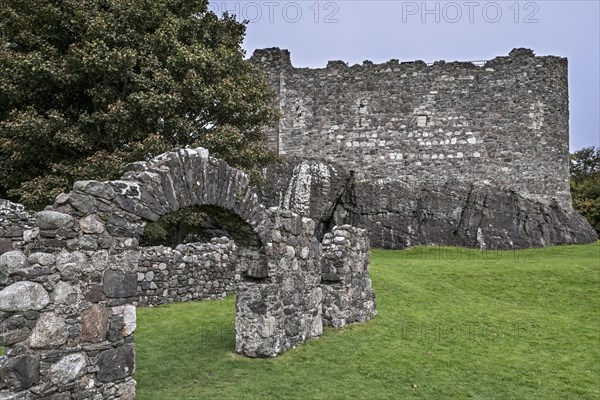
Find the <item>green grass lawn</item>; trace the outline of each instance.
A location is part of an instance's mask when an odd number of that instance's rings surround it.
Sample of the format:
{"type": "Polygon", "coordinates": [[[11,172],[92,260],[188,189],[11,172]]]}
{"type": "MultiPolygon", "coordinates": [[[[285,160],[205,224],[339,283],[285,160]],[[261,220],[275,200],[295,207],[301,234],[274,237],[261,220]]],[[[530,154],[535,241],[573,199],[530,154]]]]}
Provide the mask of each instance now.
{"type": "Polygon", "coordinates": [[[484,252],[466,249],[426,247],[405,251],[373,250],[371,274],[377,298],[378,316],[368,323],[339,330],[326,329],[321,338],[304,344],[274,359],[248,359],[234,354],[235,333],[234,329],[235,299],[230,297],[222,301],[199,302],[138,309],[137,354],[137,398],[142,400],[209,399],[410,399],[600,399],[600,242],[589,246],[568,246],[513,252],[484,252]]]}

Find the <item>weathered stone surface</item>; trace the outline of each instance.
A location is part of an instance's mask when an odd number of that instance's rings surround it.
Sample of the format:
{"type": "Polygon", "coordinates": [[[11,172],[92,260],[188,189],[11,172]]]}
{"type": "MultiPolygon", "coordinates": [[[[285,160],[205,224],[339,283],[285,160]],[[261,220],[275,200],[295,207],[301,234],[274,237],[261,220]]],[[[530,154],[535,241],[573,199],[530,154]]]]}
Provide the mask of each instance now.
{"type": "Polygon", "coordinates": [[[0,255],[0,274],[10,275],[23,269],[27,266],[27,258],[22,251],[14,250],[16,251],[10,251],[0,255]]]}
{"type": "Polygon", "coordinates": [[[107,297],[118,298],[122,298],[135,296],[137,292],[137,274],[134,272],[125,272],[109,270],[105,272],[103,282],[103,292],[107,297]]]}
{"type": "Polygon", "coordinates": [[[32,231],[35,224],[35,220],[30,213],[26,211],[23,205],[11,202],[7,200],[0,199],[0,255],[13,250],[22,248],[26,243],[30,242],[30,236],[28,232],[32,231]]]}
{"type": "Polygon", "coordinates": [[[74,222],[74,218],[70,215],[54,211],[41,211],[35,214],[39,228],[45,230],[50,230],[67,229],[72,227],[74,222]]]}
{"type": "Polygon", "coordinates": [[[236,275],[241,276],[260,256],[256,250],[246,249],[242,252],[233,240],[223,237],[211,239],[209,243],[189,243],[178,245],[176,249],[160,246],[142,248],[138,266],[138,294],[141,304],[161,304],[171,302],[221,298],[234,292],[236,287],[236,275]]]}
{"type": "Polygon", "coordinates": [[[103,300],[104,299],[103,286],[98,284],[93,284],[89,286],[87,290],[84,294],[84,298],[88,301],[93,303],[97,303],[103,300]]]}
{"type": "Polygon", "coordinates": [[[50,300],[49,295],[42,285],[38,283],[25,281],[20,281],[9,286],[0,291],[0,311],[16,311],[41,310],[49,304],[50,300]]]}
{"type": "Polygon", "coordinates": [[[345,169],[328,162],[312,160],[289,159],[284,162],[269,165],[266,170],[266,183],[259,188],[259,195],[264,205],[275,206],[290,210],[300,215],[310,216],[316,223],[316,236],[321,239],[326,231],[330,229],[331,218],[338,201],[345,190],[351,174],[345,169]]]}
{"type": "Polygon", "coordinates": [[[64,317],[57,315],[54,313],[44,313],[39,318],[33,330],[29,339],[29,346],[38,349],[48,349],[58,347],[66,342],[69,334],[68,327],[64,317]]]}
{"type": "Polygon", "coordinates": [[[81,317],[82,327],[80,339],[83,342],[96,343],[104,341],[106,338],[109,326],[109,319],[111,315],[110,310],[103,306],[98,304],[94,304],[89,308],[81,313],[81,317]]]}
{"type": "Polygon", "coordinates": [[[78,181],[73,184],[73,190],[82,192],[104,199],[110,200],[114,198],[115,194],[114,189],[106,182],[102,182],[87,180],[89,181],[78,181]]]}
{"type": "Polygon", "coordinates": [[[56,265],[58,270],[66,277],[70,278],[88,274],[94,272],[95,266],[89,260],[86,254],[81,251],[72,251],[62,250],[56,257],[56,265]]]}
{"type": "Polygon", "coordinates": [[[578,243],[589,243],[595,241],[597,236],[593,229],[581,216],[571,209],[564,209],[555,204],[546,204],[527,199],[514,192],[505,191],[491,186],[477,186],[451,182],[439,187],[411,186],[401,182],[388,182],[380,184],[359,182],[344,197],[338,206],[334,219],[339,223],[348,223],[368,230],[373,244],[378,247],[389,248],[404,248],[421,245],[453,245],[491,249],[514,249],[578,243]]]}
{"type": "Polygon", "coordinates": [[[105,228],[104,224],[100,221],[93,215],[89,215],[79,220],[79,224],[81,229],[84,233],[93,234],[101,234],[105,232],[105,228]]]}
{"type": "Polygon", "coordinates": [[[122,330],[122,335],[127,336],[131,335],[135,330],[137,326],[136,323],[136,307],[132,305],[127,305],[123,307],[123,320],[124,326],[122,330]]]}
{"type": "Polygon", "coordinates": [[[14,391],[20,391],[31,387],[39,382],[39,370],[40,364],[38,359],[31,355],[20,355],[22,356],[11,357],[4,360],[0,361],[0,389],[5,388],[14,391]]]}
{"type": "Polygon", "coordinates": [[[0,393],[0,400],[28,400],[32,399],[32,395],[30,391],[28,390],[24,390],[26,391],[17,392],[17,393],[13,392],[5,393],[0,393]]]}
{"type": "Polygon", "coordinates": [[[278,97],[283,119],[266,135],[280,155],[306,157],[335,161],[371,181],[386,178],[397,179],[403,177],[418,184],[441,177],[451,177],[479,185],[487,181],[494,185],[548,200],[556,197],[563,208],[568,208],[571,202],[568,180],[568,72],[566,59],[552,56],[538,57],[518,52],[488,61],[483,69],[470,63],[448,62],[429,66],[423,62],[399,62],[394,60],[381,64],[366,63],[350,67],[341,62],[331,63],[324,69],[293,68],[288,50],[272,49],[256,50],[251,60],[265,72],[278,97]],[[514,76],[523,77],[516,82],[514,76]]]}
{"type": "Polygon", "coordinates": [[[76,379],[84,370],[87,364],[86,358],[83,353],[75,353],[63,357],[57,362],[50,367],[50,374],[49,372],[50,380],[55,384],[64,385],[76,379]]]}
{"type": "Polygon", "coordinates": [[[34,264],[39,264],[43,266],[50,266],[54,264],[56,259],[56,257],[51,253],[37,252],[29,255],[28,258],[29,263],[34,264]]]}
{"type": "Polygon", "coordinates": [[[0,345],[6,346],[21,342],[27,339],[31,331],[27,324],[26,319],[21,315],[14,315],[10,317],[3,320],[0,324],[0,345]]]}
{"type": "MultiPolygon", "coordinates": [[[[348,225],[334,227],[333,232],[325,235],[323,242],[323,250],[321,262],[322,275],[322,317],[324,323],[339,328],[351,323],[368,321],[377,314],[374,294],[369,276],[370,254],[370,246],[367,232],[362,229],[355,228],[348,225]]],[[[318,297],[315,302],[321,302],[318,297]]]]}
{"type": "Polygon", "coordinates": [[[101,352],[98,357],[98,366],[97,379],[101,382],[109,382],[123,379],[133,374],[134,370],[134,349],[133,345],[130,344],[101,352]]]}
{"type": "Polygon", "coordinates": [[[521,248],[560,244],[593,242],[597,236],[572,208],[569,188],[568,105],[567,59],[551,56],[537,57],[529,49],[515,49],[506,57],[497,57],[479,68],[470,63],[439,63],[429,66],[422,62],[399,62],[394,60],[378,65],[369,62],[351,68],[342,62],[332,62],[324,69],[294,68],[287,49],[257,49],[251,59],[266,75],[278,96],[283,119],[266,134],[271,147],[282,156],[318,159],[336,163],[354,175],[353,185],[344,196],[330,198],[327,183],[340,177],[330,173],[326,180],[324,170],[310,167],[315,161],[289,161],[295,167],[271,166],[268,176],[274,189],[267,188],[260,191],[266,206],[283,206],[321,221],[318,233],[324,232],[322,226],[351,222],[370,231],[372,244],[377,247],[400,248],[420,244],[455,244],[463,246],[479,246],[476,238],[480,228],[487,248],[521,248]],[[475,205],[468,201],[470,186],[485,187],[489,195],[486,202],[475,205]],[[459,222],[462,209],[473,218],[459,222]],[[312,204],[324,203],[315,209],[306,205],[309,197],[312,204]]]}
{"type": "Polygon", "coordinates": [[[52,292],[51,297],[53,302],[60,304],[73,304],[77,301],[79,292],[78,288],[69,284],[69,283],[63,281],[59,281],[55,286],[52,292]]]}

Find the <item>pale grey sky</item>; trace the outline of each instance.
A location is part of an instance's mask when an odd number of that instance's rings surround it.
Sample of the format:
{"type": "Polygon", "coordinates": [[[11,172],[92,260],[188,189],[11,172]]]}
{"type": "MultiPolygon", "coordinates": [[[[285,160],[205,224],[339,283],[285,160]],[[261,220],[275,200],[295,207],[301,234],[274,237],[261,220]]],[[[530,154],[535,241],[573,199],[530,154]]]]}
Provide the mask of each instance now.
{"type": "Polygon", "coordinates": [[[512,48],[525,47],[533,49],[537,55],[554,55],[568,57],[570,90],[570,150],[593,145],[600,147],[600,9],[598,0],[580,1],[393,1],[343,0],[331,1],[297,0],[234,1],[210,0],[211,9],[218,12],[226,10],[242,19],[250,20],[244,45],[249,57],[255,48],[278,47],[290,50],[293,64],[298,67],[324,67],[329,60],[339,59],[353,64],[368,60],[379,63],[390,59],[434,61],[439,60],[486,60],[501,55],[507,55],[512,48]]]}

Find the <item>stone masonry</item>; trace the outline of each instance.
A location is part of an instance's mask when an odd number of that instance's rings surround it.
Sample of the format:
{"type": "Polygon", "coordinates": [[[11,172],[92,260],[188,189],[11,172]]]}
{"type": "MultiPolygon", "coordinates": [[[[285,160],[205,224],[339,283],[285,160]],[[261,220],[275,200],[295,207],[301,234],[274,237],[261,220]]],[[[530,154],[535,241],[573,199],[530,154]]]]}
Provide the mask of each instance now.
{"type": "Polygon", "coordinates": [[[224,298],[228,294],[235,293],[236,281],[241,280],[241,268],[236,272],[237,266],[242,262],[238,258],[238,247],[234,241],[224,237],[212,239],[210,243],[194,243],[178,245],[175,249],[163,246],[157,246],[142,248],[139,261],[137,273],[139,305],[156,305],[173,302],[179,302],[195,300],[224,298]]]}
{"type": "Polygon", "coordinates": [[[339,328],[351,323],[369,321],[376,313],[375,300],[371,286],[371,281],[369,276],[370,258],[370,247],[367,231],[348,225],[334,227],[331,233],[326,234],[323,241],[323,256],[321,260],[323,299],[323,323],[339,328]]]}
{"type": "Polygon", "coordinates": [[[537,56],[529,49],[515,49],[507,56],[497,57],[480,66],[469,62],[400,62],[394,59],[380,65],[367,61],[360,65],[349,66],[341,61],[330,61],[325,68],[297,68],[291,65],[289,51],[273,48],[256,50],[250,60],[262,71],[277,94],[277,105],[283,117],[277,126],[267,130],[270,146],[288,160],[294,170],[287,172],[280,166],[271,167],[270,189],[266,189],[265,203],[284,207],[324,222],[329,226],[348,223],[368,230],[374,247],[403,248],[421,244],[451,244],[492,248],[519,248],[572,243],[588,243],[597,239],[596,233],[572,208],[569,186],[568,144],[569,130],[567,59],[553,56],[537,56]],[[472,207],[482,212],[467,221],[462,220],[474,202],[469,193],[489,193],[472,207]],[[324,198],[318,196],[320,188],[326,189],[326,207],[309,210],[306,205],[324,198]],[[344,194],[331,201],[327,198],[339,187],[345,187],[344,194]],[[317,193],[307,202],[306,193],[317,193]],[[349,175],[351,179],[341,182],[337,179],[349,175]],[[296,192],[295,203],[287,198],[296,192]],[[302,162],[307,154],[311,162],[302,162]]]}
{"type": "Polygon", "coordinates": [[[31,214],[26,211],[22,205],[5,200],[0,200],[0,255],[7,252],[20,247],[27,241],[31,240],[38,232],[33,229],[34,223],[31,214]]]}
{"type": "MultiPolygon", "coordinates": [[[[89,181],[75,182],[72,192],[60,194],[53,205],[35,214],[29,222],[37,234],[30,235],[15,249],[0,255],[0,343],[6,351],[0,358],[0,399],[133,399],[135,395],[135,351],[136,305],[219,297],[231,290],[236,292],[236,351],[250,357],[274,356],[322,333],[323,312],[327,313],[326,322],[339,326],[349,322],[366,320],[375,314],[373,295],[366,279],[364,262],[369,250],[360,232],[342,226],[333,242],[345,240],[344,251],[338,252],[330,246],[326,257],[336,267],[353,261],[344,257],[360,257],[362,268],[339,269],[341,289],[332,295],[325,287],[322,245],[314,235],[316,223],[290,211],[261,206],[245,174],[210,156],[206,150],[201,148],[168,152],[149,161],[131,164],[121,180],[105,182],[89,181]],[[214,239],[209,243],[187,244],[174,249],[138,247],[138,242],[147,222],[158,220],[161,216],[192,206],[219,210],[219,218],[231,217],[240,231],[236,239],[214,239]],[[339,306],[349,301],[363,309],[355,311],[339,306]],[[355,289],[351,283],[355,273],[358,278],[355,289]]],[[[1,226],[7,226],[8,213],[2,215],[1,226]]]]}

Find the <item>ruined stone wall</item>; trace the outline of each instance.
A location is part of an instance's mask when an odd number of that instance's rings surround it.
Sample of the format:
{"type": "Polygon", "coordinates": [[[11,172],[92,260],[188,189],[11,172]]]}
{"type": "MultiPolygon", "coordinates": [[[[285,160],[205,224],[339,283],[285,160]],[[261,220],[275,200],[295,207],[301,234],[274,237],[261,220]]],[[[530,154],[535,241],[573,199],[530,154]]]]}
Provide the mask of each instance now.
{"type": "Polygon", "coordinates": [[[461,62],[437,62],[430,66],[421,61],[400,63],[394,59],[382,65],[365,61],[362,65],[348,66],[340,61],[332,61],[323,69],[293,68],[288,50],[265,49],[255,51],[251,60],[266,72],[268,80],[278,94],[278,104],[283,116],[277,128],[269,132],[270,143],[280,154],[334,161],[355,172],[357,177],[371,182],[397,180],[416,185],[432,180],[439,181],[446,178],[467,183],[488,184],[503,189],[511,189],[528,198],[549,203],[555,198],[564,209],[572,208],[568,180],[568,88],[566,59],[552,56],[537,57],[528,49],[515,49],[508,56],[495,58],[482,66],[461,62]]]}
{"type": "Polygon", "coordinates": [[[263,357],[274,356],[308,339],[320,336],[322,332],[322,290],[320,286],[321,276],[320,262],[321,248],[319,241],[314,237],[315,224],[313,220],[301,217],[294,213],[276,208],[270,208],[269,213],[272,230],[264,249],[267,277],[261,281],[254,279],[243,279],[238,286],[236,305],[236,352],[253,357],[263,357]]]}
{"type": "Polygon", "coordinates": [[[368,321],[376,315],[375,299],[369,275],[370,259],[370,246],[367,231],[347,225],[334,227],[331,233],[326,234],[323,241],[323,251],[321,260],[323,300],[322,306],[324,323],[339,328],[351,323],[368,321]]]}
{"type": "MultiPolygon", "coordinates": [[[[134,398],[136,306],[140,298],[138,281],[143,250],[137,245],[146,223],[187,207],[216,207],[224,214],[234,215],[245,224],[243,243],[250,251],[239,251],[236,267],[241,279],[236,286],[236,351],[250,357],[274,356],[322,333],[321,245],[315,236],[315,222],[291,212],[261,205],[245,174],[210,156],[204,148],[168,152],[149,161],[130,164],[121,180],[104,182],[90,181],[75,182],[72,192],[60,194],[51,207],[34,215],[36,234],[30,242],[0,259],[0,345],[5,347],[5,355],[0,357],[0,399],[45,399],[60,400],[92,398],[96,399],[129,400],[134,398]]],[[[208,244],[213,250],[226,242],[208,244]]],[[[231,248],[212,254],[229,254],[231,248]]]]}
{"type": "Polygon", "coordinates": [[[80,218],[54,211],[43,211],[35,215],[36,225],[40,235],[22,249],[11,252],[11,257],[3,260],[0,290],[0,343],[5,349],[5,355],[0,358],[0,398],[28,399],[49,398],[60,400],[78,398],[133,399],[135,393],[133,332],[136,326],[135,306],[136,278],[134,267],[137,261],[134,240],[113,240],[106,228],[106,221],[94,216],[80,218]]]}
{"type": "Polygon", "coordinates": [[[236,269],[241,261],[238,255],[238,246],[228,238],[213,238],[210,243],[192,243],[178,245],[175,249],[163,246],[142,247],[137,272],[139,305],[157,305],[166,303],[208,299],[223,298],[227,295],[235,292],[236,282],[241,280],[241,271],[236,269]]]}
{"type": "Polygon", "coordinates": [[[22,247],[26,241],[31,241],[36,234],[36,231],[32,229],[35,223],[30,213],[26,211],[23,205],[0,199],[0,255],[9,251],[22,247]]]}

